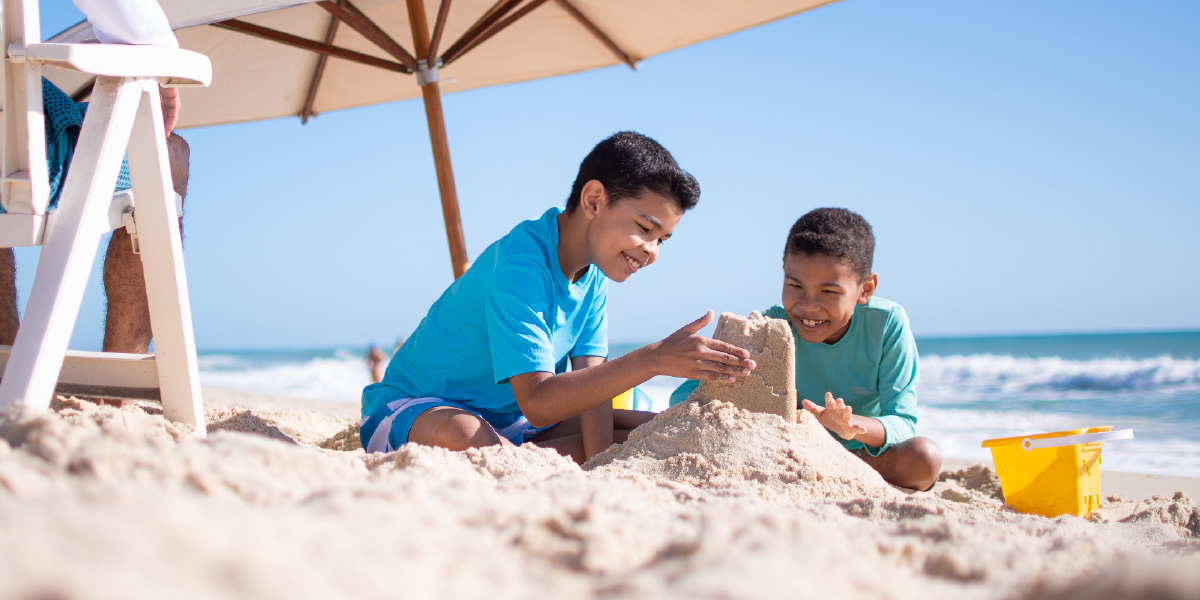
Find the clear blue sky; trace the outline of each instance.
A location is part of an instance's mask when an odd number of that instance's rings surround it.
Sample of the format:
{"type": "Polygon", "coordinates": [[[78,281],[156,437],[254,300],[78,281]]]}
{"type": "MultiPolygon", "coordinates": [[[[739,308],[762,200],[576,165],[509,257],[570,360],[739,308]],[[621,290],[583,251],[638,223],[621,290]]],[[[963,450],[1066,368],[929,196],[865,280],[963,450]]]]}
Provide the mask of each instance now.
{"type": "MultiPolygon", "coordinates": [[[[564,202],[580,161],[597,141],[618,130],[633,129],[658,138],[701,183],[702,201],[681,223],[657,264],[610,290],[610,340],[649,341],[666,335],[710,308],[744,313],[777,303],[781,286],[780,258],[786,232],[796,217],[817,206],[844,206],[860,212],[875,226],[880,295],[904,304],[918,336],[1200,328],[1200,107],[1200,3],[1188,0],[1150,2],[1084,1],[845,0],[816,11],[646,60],[635,73],[623,67],[448,95],[444,103],[468,249],[472,258],[518,222],[564,202]]],[[[409,101],[321,115],[303,127],[297,118],[183,131],[192,148],[192,178],[186,218],[186,256],[197,341],[201,349],[387,343],[410,332],[452,279],[422,104],[409,101]]],[[[72,343],[79,348],[99,347],[103,296],[93,284],[72,343]]],[[[43,2],[43,29],[52,34],[81,18],[67,0],[43,2]]],[[[35,249],[19,253],[27,292],[35,249]]]]}

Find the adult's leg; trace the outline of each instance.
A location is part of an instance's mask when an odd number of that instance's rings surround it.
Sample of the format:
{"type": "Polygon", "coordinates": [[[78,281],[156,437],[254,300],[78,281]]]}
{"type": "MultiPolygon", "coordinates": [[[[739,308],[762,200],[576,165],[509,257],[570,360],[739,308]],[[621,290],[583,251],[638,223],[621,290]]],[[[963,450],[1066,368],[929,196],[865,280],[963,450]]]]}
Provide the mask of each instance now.
{"type": "Polygon", "coordinates": [[[919,490],[927,490],[936,483],[942,464],[942,457],[939,447],[927,437],[915,437],[890,448],[875,458],[864,453],[858,454],[861,459],[877,471],[889,483],[902,487],[919,490]]]}
{"type": "Polygon", "coordinates": [[[490,424],[473,414],[462,410],[446,406],[439,406],[427,410],[417,417],[409,431],[409,442],[432,446],[436,446],[456,451],[474,447],[478,448],[494,445],[512,445],[507,439],[501,437],[490,424]]]}
{"type": "MultiPolygon", "coordinates": [[[[111,352],[147,353],[152,335],[142,262],[139,256],[134,254],[128,232],[123,227],[114,231],[106,253],[103,275],[104,286],[107,299],[107,309],[103,350],[111,352]]],[[[173,186],[176,193],[186,198],[189,169],[190,148],[179,135],[171,134],[167,141],[173,186]]]]}
{"type": "Polygon", "coordinates": [[[0,345],[13,345],[19,324],[19,319],[17,305],[17,294],[15,280],[15,259],[13,249],[4,247],[0,252],[0,345]]]}

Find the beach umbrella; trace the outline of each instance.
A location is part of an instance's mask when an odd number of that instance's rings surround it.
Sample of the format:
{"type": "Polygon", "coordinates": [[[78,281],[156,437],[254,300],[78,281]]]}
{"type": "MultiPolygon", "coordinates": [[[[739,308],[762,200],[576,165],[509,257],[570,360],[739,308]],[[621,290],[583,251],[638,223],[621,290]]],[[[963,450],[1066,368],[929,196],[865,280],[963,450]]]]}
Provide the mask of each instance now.
{"type": "MultiPolygon", "coordinates": [[[[634,68],[644,58],[762,24],[827,4],[832,0],[396,0],[159,0],[184,48],[206,54],[214,67],[211,87],[183,90],[180,128],[232,123],[295,115],[304,121],[321,112],[419,97],[424,99],[454,275],[462,275],[468,265],[440,99],[442,93],[529,80],[620,64],[634,68]]],[[[47,76],[80,100],[90,89],[90,82],[52,71],[47,76]]],[[[55,41],[85,41],[92,36],[90,26],[83,22],[51,39],[55,41]]],[[[730,73],[731,85],[738,85],[736,73],[730,73]]]]}

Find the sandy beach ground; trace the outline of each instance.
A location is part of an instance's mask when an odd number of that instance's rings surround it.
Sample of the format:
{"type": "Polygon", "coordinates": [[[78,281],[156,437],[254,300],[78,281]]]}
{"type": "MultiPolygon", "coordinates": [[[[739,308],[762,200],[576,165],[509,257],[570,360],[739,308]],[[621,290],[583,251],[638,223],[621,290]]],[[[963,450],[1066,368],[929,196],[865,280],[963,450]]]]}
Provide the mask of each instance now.
{"type": "Polygon", "coordinates": [[[1089,518],[1041,518],[1006,509],[990,466],[949,460],[941,480],[929,493],[891,488],[808,417],[792,425],[775,416],[748,413],[722,402],[680,404],[581,468],[549,451],[528,447],[455,453],[415,445],[387,455],[367,455],[358,447],[356,406],[205,389],[209,438],[197,439],[188,428],[165,422],[153,404],[117,409],[61,398],[50,412],[0,415],[0,598],[684,598],[1197,598],[1200,581],[1200,481],[1104,471],[1105,504],[1089,518]]]}

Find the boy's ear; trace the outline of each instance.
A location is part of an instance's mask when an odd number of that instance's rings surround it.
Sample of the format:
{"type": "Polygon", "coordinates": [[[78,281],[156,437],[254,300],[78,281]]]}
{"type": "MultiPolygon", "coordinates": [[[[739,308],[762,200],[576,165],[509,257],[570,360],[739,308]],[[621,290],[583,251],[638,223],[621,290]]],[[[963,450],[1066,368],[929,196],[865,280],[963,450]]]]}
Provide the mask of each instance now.
{"type": "Polygon", "coordinates": [[[858,303],[863,305],[867,304],[876,291],[878,284],[878,278],[876,273],[871,273],[860,285],[860,291],[858,299],[858,303]]]}
{"type": "Polygon", "coordinates": [[[599,209],[605,202],[606,191],[603,184],[597,180],[589,180],[583,187],[581,193],[580,206],[585,216],[589,219],[594,219],[598,213],[599,209]]]}

